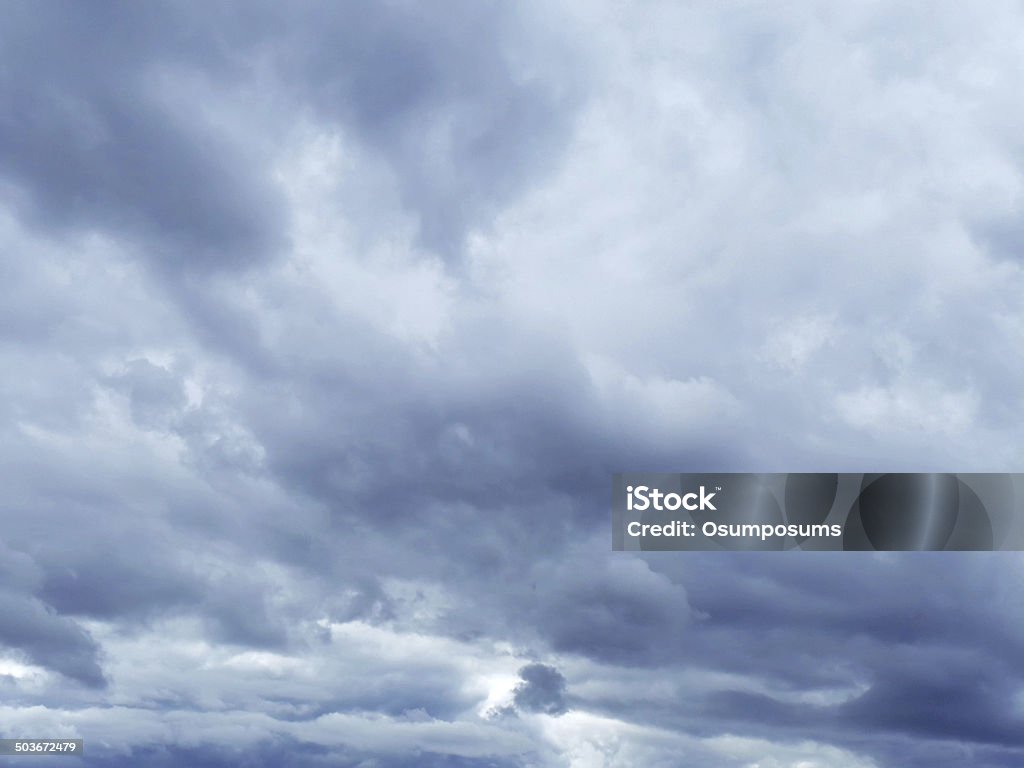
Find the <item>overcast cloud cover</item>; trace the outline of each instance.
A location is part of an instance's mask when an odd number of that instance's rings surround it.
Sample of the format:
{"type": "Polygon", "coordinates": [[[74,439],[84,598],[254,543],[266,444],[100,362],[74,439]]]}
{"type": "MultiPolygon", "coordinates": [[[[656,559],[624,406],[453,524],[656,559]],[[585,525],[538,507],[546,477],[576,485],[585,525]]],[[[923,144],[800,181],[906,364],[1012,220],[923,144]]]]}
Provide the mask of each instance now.
{"type": "Polygon", "coordinates": [[[1019,2],[445,2],[435,3],[4,2],[0,38],[0,737],[84,737],[89,766],[471,766],[753,768],[990,768],[1024,765],[1024,564],[1018,555],[610,553],[608,494],[613,471],[1022,471],[1024,370],[1024,101],[1024,6],[1019,2]]]}

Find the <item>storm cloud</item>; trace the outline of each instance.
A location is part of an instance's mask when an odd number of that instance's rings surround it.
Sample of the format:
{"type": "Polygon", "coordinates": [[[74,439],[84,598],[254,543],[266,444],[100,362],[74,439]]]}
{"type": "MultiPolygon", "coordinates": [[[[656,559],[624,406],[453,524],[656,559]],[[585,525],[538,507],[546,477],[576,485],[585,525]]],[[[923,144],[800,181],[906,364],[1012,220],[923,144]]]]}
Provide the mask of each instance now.
{"type": "Polygon", "coordinates": [[[0,29],[0,660],[0,736],[83,737],[86,765],[671,766],[730,768],[1004,768],[1024,760],[1024,566],[1008,553],[612,553],[608,526],[611,473],[625,471],[1017,471],[1021,468],[1024,323],[1021,247],[1021,9],[1014,5],[724,5],[443,2],[387,3],[40,3],[9,6],[0,29]]]}

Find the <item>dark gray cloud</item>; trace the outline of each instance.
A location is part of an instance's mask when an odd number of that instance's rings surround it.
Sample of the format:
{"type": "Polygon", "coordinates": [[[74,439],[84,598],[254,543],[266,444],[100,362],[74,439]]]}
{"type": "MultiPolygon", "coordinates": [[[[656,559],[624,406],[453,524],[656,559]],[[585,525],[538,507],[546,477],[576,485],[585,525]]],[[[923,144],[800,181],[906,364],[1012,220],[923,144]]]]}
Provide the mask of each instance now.
{"type": "Polygon", "coordinates": [[[0,87],[8,108],[0,125],[0,166],[13,189],[7,200],[43,228],[105,229],[136,241],[140,253],[164,270],[200,275],[259,264],[287,244],[287,218],[264,145],[280,138],[296,111],[307,110],[352,132],[395,174],[404,203],[416,214],[423,244],[449,257],[458,256],[468,227],[478,226],[541,171],[564,143],[576,90],[570,70],[555,59],[542,76],[521,77],[510,65],[523,25],[513,12],[495,4],[449,2],[444,12],[398,2],[367,8],[307,2],[285,9],[270,3],[255,3],[241,20],[230,4],[213,4],[202,15],[170,3],[139,9],[109,2],[88,11],[72,3],[58,3],[36,11],[13,10],[3,33],[5,65],[0,87]],[[240,109],[255,109],[269,134],[240,143],[213,108],[180,95],[194,82],[240,109]],[[265,88],[276,97],[267,105],[245,89],[265,88]],[[461,21],[454,27],[444,21],[453,16],[461,21]]]}
{"type": "MultiPolygon", "coordinates": [[[[104,755],[96,760],[87,758],[85,765],[128,766],[142,763],[161,768],[185,764],[199,768],[226,768],[240,764],[254,768],[314,766],[346,767],[403,768],[411,764],[407,758],[392,759],[377,757],[347,750],[327,750],[300,742],[271,743],[245,752],[217,747],[185,748],[170,746],[133,750],[130,755],[120,756],[104,755]]],[[[520,761],[467,758],[427,753],[415,755],[415,765],[427,768],[518,768],[526,764],[520,761]]]]}
{"type": "Polygon", "coordinates": [[[641,666],[671,663],[678,655],[692,618],[685,589],[641,562],[609,557],[598,560],[578,550],[576,555],[538,569],[536,585],[537,620],[536,625],[555,649],[628,666],[641,666]]]}
{"type": "Polygon", "coordinates": [[[398,180],[402,200],[417,214],[419,235],[426,246],[449,257],[459,254],[467,230],[484,222],[555,160],[565,143],[580,85],[568,67],[570,48],[533,59],[537,73],[515,72],[514,60],[535,44],[523,38],[524,24],[517,12],[500,4],[453,1],[427,9],[410,3],[386,3],[368,13],[354,5],[318,6],[309,17],[275,9],[266,23],[285,27],[271,45],[283,61],[282,70],[322,116],[349,125],[385,161],[398,180]]]}
{"type": "Polygon", "coordinates": [[[74,621],[59,615],[51,608],[38,601],[0,591],[0,612],[4,616],[0,633],[0,641],[4,645],[22,652],[33,663],[56,670],[70,679],[91,687],[103,687],[106,683],[100,664],[100,653],[98,645],[88,633],[74,621]]]}
{"type": "Polygon", "coordinates": [[[519,672],[522,682],[515,687],[513,701],[517,707],[528,712],[538,712],[553,715],[564,714],[568,708],[566,701],[566,679],[556,668],[545,664],[534,663],[523,667],[519,672]]]}
{"type": "Polygon", "coordinates": [[[208,29],[191,25],[169,6],[134,9],[110,2],[88,10],[71,3],[58,3],[36,10],[14,9],[3,32],[4,74],[1,87],[7,108],[0,124],[0,161],[6,181],[16,186],[7,199],[43,228],[72,227],[80,231],[106,229],[140,244],[139,252],[168,270],[193,269],[201,273],[226,267],[242,267],[267,256],[280,237],[280,209],[268,180],[241,148],[197,116],[161,101],[160,74],[189,60],[215,78],[225,76],[229,62],[208,29]]]}

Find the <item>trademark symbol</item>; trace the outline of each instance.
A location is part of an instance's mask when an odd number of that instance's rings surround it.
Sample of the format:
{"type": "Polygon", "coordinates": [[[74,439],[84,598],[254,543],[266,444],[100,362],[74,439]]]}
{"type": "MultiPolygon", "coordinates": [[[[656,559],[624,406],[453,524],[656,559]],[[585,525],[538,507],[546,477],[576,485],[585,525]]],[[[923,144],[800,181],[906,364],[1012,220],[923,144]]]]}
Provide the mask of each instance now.
{"type": "Polygon", "coordinates": [[[722,487],[718,486],[716,486],[715,489],[717,491],[722,491],[722,487]]]}

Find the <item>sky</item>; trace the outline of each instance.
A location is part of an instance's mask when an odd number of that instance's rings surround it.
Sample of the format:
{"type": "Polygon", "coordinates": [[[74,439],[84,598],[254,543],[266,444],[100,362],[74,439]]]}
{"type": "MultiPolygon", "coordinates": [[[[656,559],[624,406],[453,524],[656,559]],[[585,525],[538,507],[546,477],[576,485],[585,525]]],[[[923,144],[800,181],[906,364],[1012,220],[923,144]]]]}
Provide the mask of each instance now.
{"type": "Polygon", "coordinates": [[[1020,471],[1024,468],[1024,278],[1023,5],[1019,2],[540,2],[63,2],[4,3],[0,52],[0,737],[84,738],[84,766],[451,768],[1000,768],[1024,764],[1024,561],[1015,553],[612,553],[609,499],[613,472],[1020,471]]]}

